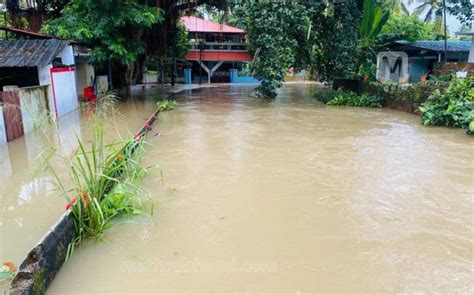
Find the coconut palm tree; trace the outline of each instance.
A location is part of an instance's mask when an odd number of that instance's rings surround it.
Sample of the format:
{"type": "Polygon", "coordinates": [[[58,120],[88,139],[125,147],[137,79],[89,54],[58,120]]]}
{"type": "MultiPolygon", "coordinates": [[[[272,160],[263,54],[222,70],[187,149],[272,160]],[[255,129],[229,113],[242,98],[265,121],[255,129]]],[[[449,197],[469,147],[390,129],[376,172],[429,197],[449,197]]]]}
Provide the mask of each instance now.
{"type": "Polygon", "coordinates": [[[409,4],[416,2],[420,4],[414,8],[414,14],[419,15],[426,22],[433,22],[436,28],[440,30],[440,31],[444,31],[443,7],[442,0],[408,0],[409,4]]]}
{"type": "MultiPolygon", "coordinates": [[[[442,17],[443,10],[442,1],[440,0],[417,0],[416,2],[421,4],[416,7],[415,8],[414,12],[420,16],[424,15],[423,18],[425,22],[428,22],[432,20],[438,19],[442,17]]],[[[410,0],[411,4],[414,0],[410,0]]]]}
{"type": "Polygon", "coordinates": [[[406,5],[404,0],[385,0],[382,2],[382,6],[385,8],[387,8],[391,11],[398,13],[402,13],[408,15],[410,15],[410,13],[406,5]]]}

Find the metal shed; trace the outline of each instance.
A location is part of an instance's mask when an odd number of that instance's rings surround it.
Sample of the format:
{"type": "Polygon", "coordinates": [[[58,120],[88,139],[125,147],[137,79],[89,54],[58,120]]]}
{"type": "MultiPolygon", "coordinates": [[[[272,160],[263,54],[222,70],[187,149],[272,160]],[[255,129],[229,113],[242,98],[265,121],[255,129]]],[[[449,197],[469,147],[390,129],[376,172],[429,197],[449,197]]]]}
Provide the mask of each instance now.
{"type": "Polygon", "coordinates": [[[53,39],[46,40],[44,39],[29,39],[24,40],[0,40],[0,67],[30,67],[45,66],[52,63],[55,58],[63,51],[65,47],[69,45],[72,41],[53,39]]]}

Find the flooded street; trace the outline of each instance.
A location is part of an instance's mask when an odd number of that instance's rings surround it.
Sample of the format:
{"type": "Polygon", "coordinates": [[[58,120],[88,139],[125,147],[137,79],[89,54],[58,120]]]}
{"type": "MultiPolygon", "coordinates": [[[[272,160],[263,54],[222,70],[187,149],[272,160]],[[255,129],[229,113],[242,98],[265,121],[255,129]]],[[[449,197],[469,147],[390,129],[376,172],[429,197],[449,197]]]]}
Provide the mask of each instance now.
{"type": "MultiPolygon", "coordinates": [[[[154,215],[134,219],[107,232],[104,242],[83,244],[59,273],[49,289],[48,294],[227,293],[334,293],[338,292],[391,293],[436,292],[450,294],[474,292],[474,141],[461,130],[422,127],[417,116],[387,109],[328,107],[310,98],[314,85],[286,84],[275,101],[251,99],[253,86],[222,86],[184,93],[175,97],[179,104],[174,111],[160,113],[158,123],[150,134],[144,162],[147,166],[158,165],[160,169],[151,169],[143,184],[144,191],[155,201],[154,215]]],[[[2,179],[1,218],[1,259],[6,260],[20,259],[64,210],[64,201],[44,182],[44,173],[36,172],[29,178],[22,172],[2,179]]],[[[139,99],[122,104],[117,120],[109,125],[108,139],[133,133],[153,108],[157,90],[148,90],[145,103],[139,99]]],[[[9,148],[10,162],[30,170],[23,156],[15,157],[11,143],[9,148]]],[[[82,137],[87,139],[87,129],[80,128],[82,137]]],[[[26,146],[20,143],[17,150],[26,146]]]]}
{"type": "MultiPolygon", "coordinates": [[[[86,113],[75,111],[61,118],[58,126],[46,126],[4,145],[0,145],[0,256],[0,262],[11,261],[18,266],[32,248],[65,211],[66,200],[56,191],[53,175],[48,170],[44,158],[53,152],[56,156],[50,163],[59,175],[66,177],[69,172],[66,166],[67,162],[58,158],[69,156],[78,148],[76,136],[87,143],[92,135],[92,122],[86,113]]],[[[133,99],[119,104],[116,120],[109,120],[104,124],[106,140],[110,142],[128,139],[141,125],[146,117],[155,107],[155,99],[147,101],[140,98],[140,103],[135,104],[133,99]]]]}

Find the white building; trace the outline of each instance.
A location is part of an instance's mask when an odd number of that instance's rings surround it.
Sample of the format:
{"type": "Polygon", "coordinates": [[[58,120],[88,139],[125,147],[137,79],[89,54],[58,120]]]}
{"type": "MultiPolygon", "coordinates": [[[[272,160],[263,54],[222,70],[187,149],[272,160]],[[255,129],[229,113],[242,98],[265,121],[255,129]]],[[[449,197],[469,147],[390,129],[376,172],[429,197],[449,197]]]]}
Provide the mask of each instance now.
{"type": "Polygon", "coordinates": [[[474,30],[473,32],[459,33],[456,34],[458,35],[471,36],[471,44],[469,53],[468,62],[469,63],[474,63],[474,30]]]}

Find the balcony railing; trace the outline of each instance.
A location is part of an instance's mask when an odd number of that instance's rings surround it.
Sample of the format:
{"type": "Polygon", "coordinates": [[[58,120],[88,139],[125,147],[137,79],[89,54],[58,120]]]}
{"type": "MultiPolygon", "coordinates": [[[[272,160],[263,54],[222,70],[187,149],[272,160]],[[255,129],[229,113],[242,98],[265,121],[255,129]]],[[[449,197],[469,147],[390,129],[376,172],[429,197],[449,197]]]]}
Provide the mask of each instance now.
{"type": "Polygon", "coordinates": [[[196,42],[190,41],[192,47],[191,50],[215,50],[236,51],[244,51],[247,49],[245,43],[225,42],[205,42],[201,48],[201,44],[200,42],[196,42]]]}

